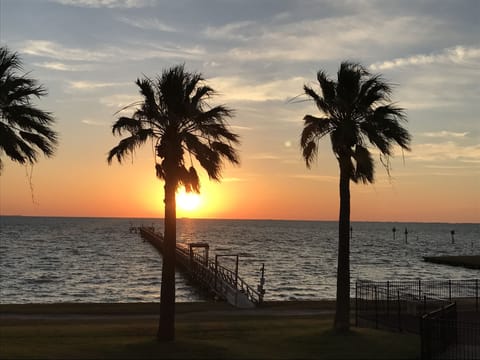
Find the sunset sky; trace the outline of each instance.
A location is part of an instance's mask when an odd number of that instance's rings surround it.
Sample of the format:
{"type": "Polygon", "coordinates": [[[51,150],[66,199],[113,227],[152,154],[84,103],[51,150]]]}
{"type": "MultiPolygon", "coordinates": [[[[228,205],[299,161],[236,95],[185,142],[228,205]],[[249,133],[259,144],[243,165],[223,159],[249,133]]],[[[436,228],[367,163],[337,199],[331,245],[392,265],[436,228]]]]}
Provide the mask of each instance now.
{"type": "Polygon", "coordinates": [[[391,163],[391,178],[378,161],[375,185],[351,185],[352,221],[480,222],[480,0],[376,1],[190,0],[160,1],[138,0],[58,0],[44,1],[0,0],[0,44],[21,55],[26,70],[49,90],[49,94],[35,104],[54,114],[60,142],[55,158],[43,158],[32,168],[13,163],[4,157],[5,166],[0,177],[0,215],[163,217],[163,184],[155,178],[152,150],[149,144],[123,165],[106,163],[107,152],[121,139],[111,134],[114,113],[122,107],[140,99],[134,80],[144,75],[154,77],[167,67],[184,63],[188,70],[202,73],[210,85],[220,93],[211,103],[227,105],[237,111],[229,123],[241,137],[241,166],[225,166],[222,183],[211,183],[203,173],[201,205],[194,211],[179,210],[178,217],[336,220],[338,216],[338,168],[327,137],[323,142],[317,163],[309,171],[301,157],[299,139],[305,114],[319,115],[312,102],[296,102],[291,99],[301,94],[303,84],[315,85],[316,72],[322,68],[334,77],[342,59],[357,61],[394,84],[393,100],[406,109],[409,121],[407,127],[413,136],[412,153],[397,152],[391,163]]]}

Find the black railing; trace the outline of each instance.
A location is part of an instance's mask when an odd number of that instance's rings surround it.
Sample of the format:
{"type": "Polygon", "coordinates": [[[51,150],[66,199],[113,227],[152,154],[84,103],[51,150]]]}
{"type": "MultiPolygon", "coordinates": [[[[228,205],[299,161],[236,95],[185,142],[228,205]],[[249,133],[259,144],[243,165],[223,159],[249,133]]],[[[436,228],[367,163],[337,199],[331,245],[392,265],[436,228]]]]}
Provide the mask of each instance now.
{"type": "MultiPolygon", "coordinates": [[[[191,251],[188,244],[178,243],[176,246],[176,261],[188,270],[190,276],[200,283],[206,288],[212,289],[213,284],[213,291],[222,297],[226,297],[227,293],[237,291],[241,292],[254,304],[261,304],[263,301],[263,294],[256,290],[248,284],[234,271],[218,264],[202,255],[191,251]]],[[[150,228],[140,227],[141,236],[146,238],[160,251],[162,251],[163,241],[163,236],[155,232],[155,228],[150,228]]]]}
{"type": "Polygon", "coordinates": [[[376,281],[360,280],[356,281],[355,314],[356,326],[366,326],[412,332],[421,334],[421,353],[423,359],[480,359],[480,334],[479,279],[471,280],[393,281],[376,281]]]}
{"type": "Polygon", "coordinates": [[[480,322],[464,320],[458,320],[456,306],[451,306],[426,314],[422,317],[421,324],[421,349],[422,359],[480,359],[480,322]]]}

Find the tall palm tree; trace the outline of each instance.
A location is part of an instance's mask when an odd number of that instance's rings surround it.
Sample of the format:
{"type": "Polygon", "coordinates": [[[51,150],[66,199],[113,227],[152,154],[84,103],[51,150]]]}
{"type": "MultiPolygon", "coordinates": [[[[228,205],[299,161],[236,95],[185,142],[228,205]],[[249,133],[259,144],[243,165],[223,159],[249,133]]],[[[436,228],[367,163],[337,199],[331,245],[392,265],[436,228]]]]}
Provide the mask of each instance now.
{"type": "Polygon", "coordinates": [[[306,166],[310,168],[318,153],[318,143],[325,135],[329,135],[333,152],[338,162],[340,170],[339,190],[340,194],[339,229],[336,306],[334,329],[340,332],[349,331],[350,301],[350,266],[349,262],[350,244],[350,182],[374,183],[374,161],[368,148],[373,147],[379,149],[382,162],[389,172],[388,159],[392,155],[394,145],[398,144],[402,149],[409,150],[411,135],[402,125],[406,120],[405,111],[390,102],[391,86],[382,79],[380,75],[372,75],[360,64],[345,61],[341,63],[337,76],[337,81],[331,80],[323,70],[319,71],[316,76],[322,93],[318,93],[311,87],[304,84],[304,92],[315,104],[321,113],[320,117],[306,115],[300,142],[306,166]]]}
{"type": "MultiPolygon", "coordinates": [[[[50,113],[38,109],[32,103],[32,97],[39,98],[47,94],[46,89],[35,80],[23,75],[16,73],[22,69],[22,62],[17,53],[9,51],[7,47],[0,47],[0,156],[4,153],[12,160],[22,164],[37,162],[39,150],[49,157],[53,155],[57,142],[57,133],[50,128],[54,121],[50,113]]],[[[0,157],[0,172],[3,166],[2,160],[0,157]]]]}
{"type": "Polygon", "coordinates": [[[182,64],[163,71],[162,75],[155,79],[145,78],[136,81],[143,99],[140,103],[128,107],[137,107],[131,117],[120,117],[112,127],[113,134],[122,135],[125,131],[130,135],[120,141],[118,145],[111,149],[108,156],[109,164],[115,157],[120,163],[137,148],[150,139],[154,144],[156,162],[155,169],[157,177],[164,180],[165,203],[164,232],[164,248],[162,272],[160,316],[158,335],[159,341],[174,341],[175,289],[176,204],[176,190],[183,185],[187,192],[200,192],[199,178],[191,158],[195,158],[206,171],[210,179],[219,181],[223,164],[225,160],[237,165],[239,161],[237,150],[232,146],[239,143],[238,136],[229,130],[226,119],[232,116],[232,110],[222,105],[211,107],[205,101],[216,93],[212,88],[206,85],[201,74],[187,72],[182,64]]]}

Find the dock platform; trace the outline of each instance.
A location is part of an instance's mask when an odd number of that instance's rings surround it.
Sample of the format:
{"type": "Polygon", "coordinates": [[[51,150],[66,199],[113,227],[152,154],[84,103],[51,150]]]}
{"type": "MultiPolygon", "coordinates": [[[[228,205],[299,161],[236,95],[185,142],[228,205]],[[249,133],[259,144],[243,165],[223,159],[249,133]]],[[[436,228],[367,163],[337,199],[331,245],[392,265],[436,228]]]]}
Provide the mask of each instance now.
{"type": "MultiPolygon", "coordinates": [[[[252,308],[262,303],[264,294],[263,285],[263,273],[259,287],[255,289],[238,276],[238,255],[216,255],[214,260],[209,259],[209,247],[208,243],[176,243],[176,266],[187,272],[194,283],[207,290],[212,294],[239,308],[252,308]],[[236,267],[235,271],[219,265],[218,260],[220,256],[236,256],[236,267]]],[[[142,238],[148,241],[162,254],[163,252],[163,235],[156,232],[154,228],[150,227],[140,227],[139,231],[142,238]]]]}

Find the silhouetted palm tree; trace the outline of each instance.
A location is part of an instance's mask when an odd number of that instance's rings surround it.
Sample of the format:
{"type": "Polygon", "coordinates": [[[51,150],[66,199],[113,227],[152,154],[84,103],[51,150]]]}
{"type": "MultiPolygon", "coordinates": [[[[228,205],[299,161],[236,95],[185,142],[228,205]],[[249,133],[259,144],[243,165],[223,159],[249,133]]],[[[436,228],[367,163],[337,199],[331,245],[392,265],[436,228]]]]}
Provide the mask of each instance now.
{"type": "MultiPolygon", "coordinates": [[[[49,157],[53,155],[57,142],[57,133],[50,128],[54,121],[50,113],[38,109],[32,103],[32,97],[40,98],[48,93],[43,86],[37,84],[37,81],[24,75],[18,75],[17,71],[22,69],[22,62],[17,53],[10,52],[7,47],[0,47],[0,155],[4,153],[12,160],[24,164],[28,162],[32,164],[38,161],[38,149],[49,157]]],[[[0,172],[3,166],[2,161],[0,157],[0,172]]]]}
{"type": "Polygon", "coordinates": [[[401,123],[406,121],[404,110],[390,103],[391,86],[382,79],[380,75],[372,75],[360,64],[349,62],[341,62],[336,81],[331,80],[324,71],[318,71],[317,76],[321,92],[317,93],[312,87],[304,85],[304,93],[313,100],[321,113],[320,117],[309,115],[304,116],[304,126],[301,136],[301,146],[306,164],[309,169],[318,152],[318,143],[325,135],[329,135],[333,152],[339,164],[340,172],[339,189],[340,193],[339,231],[337,278],[336,309],[334,328],[340,332],[349,330],[350,301],[350,266],[349,262],[350,242],[349,234],[350,224],[350,180],[355,182],[372,183],[374,179],[374,162],[368,146],[376,147],[381,153],[382,162],[388,169],[388,159],[392,154],[395,143],[405,150],[409,150],[410,135],[401,123]]]}
{"type": "Polygon", "coordinates": [[[165,200],[165,225],[161,293],[160,320],[158,335],[159,341],[170,341],[174,339],[175,289],[176,206],[176,191],[179,186],[184,186],[187,192],[200,192],[199,178],[192,162],[192,157],[196,158],[201,167],[205,169],[210,179],[219,181],[224,159],[236,165],[239,161],[237,153],[233,145],[239,143],[238,136],[230,131],[225,120],[232,116],[232,110],[224,106],[209,107],[206,102],[216,92],[205,84],[201,74],[186,72],[182,64],[165,70],[162,75],[154,80],[146,78],[136,81],[143,99],[141,103],[129,105],[133,107],[139,105],[132,117],[121,117],[113,124],[112,133],[121,135],[126,131],[130,135],[121,140],[117,146],[110,150],[108,157],[109,164],[115,157],[120,163],[128,155],[133,153],[135,149],[151,139],[155,148],[156,168],[156,176],[164,180],[165,200]]]}

